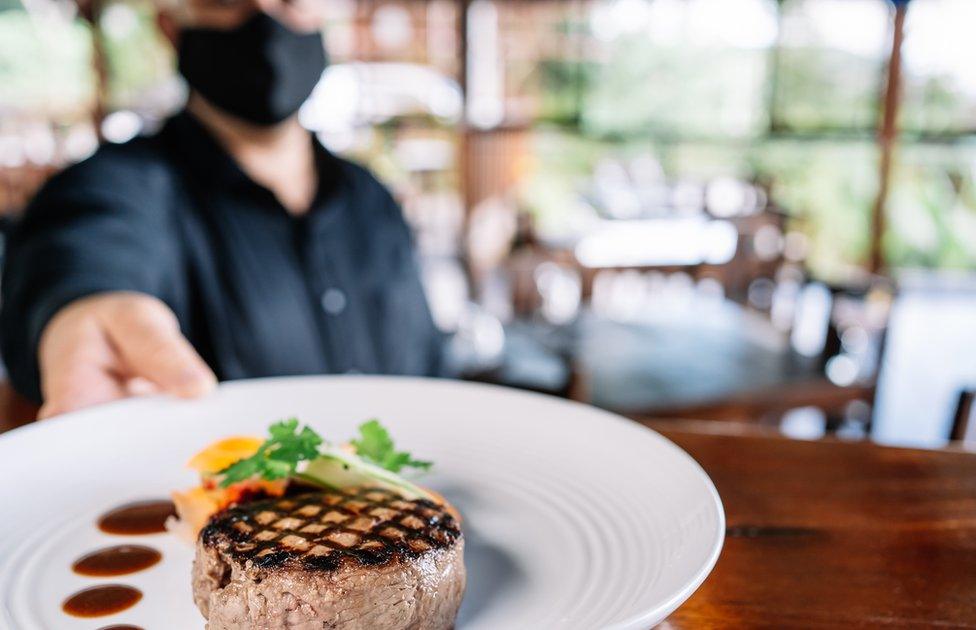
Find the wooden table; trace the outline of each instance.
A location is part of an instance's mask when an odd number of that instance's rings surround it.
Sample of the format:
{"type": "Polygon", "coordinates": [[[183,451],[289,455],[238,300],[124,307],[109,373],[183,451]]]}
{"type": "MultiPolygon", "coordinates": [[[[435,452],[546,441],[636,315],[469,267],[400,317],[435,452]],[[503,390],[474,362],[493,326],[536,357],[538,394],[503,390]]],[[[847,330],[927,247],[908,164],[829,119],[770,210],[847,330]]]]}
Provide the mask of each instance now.
{"type": "Polygon", "coordinates": [[[695,594],[660,628],[976,628],[976,453],[885,448],[871,444],[830,441],[806,442],[761,435],[716,435],[670,429],[660,421],[653,426],[696,458],[712,478],[725,505],[727,520],[726,544],[712,574],[695,594]]]}
{"type": "MultiPolygon", "coordinates": [[[[976,454],[948,450],[930,451],[886,448],[867,443],[793,441],[731,423],[674,423],[655,421],[648,423],[695,457],[714,480],[725,506],[728,528],[724,549],[712,574],[695,594],[659,628],[665,629],[704,628],[976,628],[976,454]]],[[[0,431],[25,420],[29,407],[0,388],[0,431]]]]}

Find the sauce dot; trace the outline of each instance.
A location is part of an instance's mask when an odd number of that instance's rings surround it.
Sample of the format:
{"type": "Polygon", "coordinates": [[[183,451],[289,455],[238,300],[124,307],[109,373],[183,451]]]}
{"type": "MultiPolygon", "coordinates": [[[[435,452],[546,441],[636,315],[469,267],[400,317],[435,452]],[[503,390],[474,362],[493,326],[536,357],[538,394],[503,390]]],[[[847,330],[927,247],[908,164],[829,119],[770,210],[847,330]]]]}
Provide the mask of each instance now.
{"type": "Polygon", "coordinates": [[[110,534],[129,535],[139,535],[165,532],[165,523],[168,518],[176,515],[174,503],[167,500],[148,500],[126,504],[113,509],[102,515],[98,521],[98,526],[102,531],[110,534]]]}
{"type": "Polygon", "coordinates": [[[115,584],[91,587],[77,592],[64,601],[62,608],[67,614],[79,617],[95,617],[113,614],[129,608],[141,600],[142,594],[139,590],[128,586],[115,584]]]}
{"type": "Polygon", "coordinates": [[[161,560],[162,556],[158,551],[149,547],[138,545],[119,545],[98,550],[79,558],[72,566],[73,571],[81,575],[103,577],[124,575],[137,572],[148,568],[156,564],[161,560]]]}

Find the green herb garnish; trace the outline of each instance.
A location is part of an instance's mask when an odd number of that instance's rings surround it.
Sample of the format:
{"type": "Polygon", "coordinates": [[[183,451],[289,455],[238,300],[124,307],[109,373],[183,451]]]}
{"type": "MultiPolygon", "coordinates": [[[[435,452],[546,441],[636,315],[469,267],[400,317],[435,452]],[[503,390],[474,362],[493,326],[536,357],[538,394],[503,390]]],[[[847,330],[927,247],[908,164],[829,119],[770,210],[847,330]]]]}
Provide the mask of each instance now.
{"type": "Polygon", "coordinates": [[[365,460],[392,472],[397,473],[405,467],[411,467],[426,470],[432,466],[432,462],[419,460],[414,460],[409,452],[396,451],[393,441],[388,432],[377,420],[373,419],[359,426],[360,439],[351,440],[351,444],[355,447],[357,455],[365,460]]]}
{"type": "MultiPolygon", "coordinates": [[[[221,487],[227,487],[235,483],[255,478],[270,480],[282,479],[296,474],[298,465],[304,461],[314,460],[328,455],[318,450],[325,440],[307,425],[299,431],[299,421],[293,418],[269,426],[269,437],[252,456],[238,461],[221,471],[221,487]]],[[[413,459],[409,452],[396,451],[393,441],[388,432],[375,418],[359,426],[360,437],[351,441],[359,458],[394,473],[408,467],[426,470],[432,466],[431,462],[413,459]]]]}
{"type": "Polygon", "coordinates": [[[323,439],[307,425],[298,431],[298,420],[293,418],[273,424],[269,428],[270,437],[262,444],[254,455],[236,462],[221,472],[223,478],[220,485],[226,487],[234,483],[257,477],[268,480],[285,478],[293,474],[301,461],[313,459],[319,455],[318,447],[323,443],[323,439]]]}

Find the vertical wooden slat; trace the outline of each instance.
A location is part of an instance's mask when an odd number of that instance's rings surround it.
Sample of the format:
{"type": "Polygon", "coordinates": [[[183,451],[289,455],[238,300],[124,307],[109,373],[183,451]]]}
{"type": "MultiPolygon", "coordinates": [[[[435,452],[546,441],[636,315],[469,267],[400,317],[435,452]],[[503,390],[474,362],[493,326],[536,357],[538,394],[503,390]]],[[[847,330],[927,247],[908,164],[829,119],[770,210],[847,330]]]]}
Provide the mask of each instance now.
{"type": "Polygon", "coordinates": [[[107,57],[104,46],[104,36],[100,24],[99,19],[103,6],[102,0],[79,0],[77,4],[80,16],[89,23],[92,40],[92,57],[91,62],[96,82],[95,106],[92,112],[92,120],[99,142],[103,141],[102,122],[108,112],[109,80],[109,74],[107,57]]]}
{"type": "Polygon", "coordinates": [[[884,271],[885,265],[883,246],[883,238],[886,225],[885,217],[891,181],[892,157],[898,133],[897,119],[901,96],[901,83],[902,47],[904,35],[904,24],[908,6],[908,2],[904,0],[896,4],[894,18],[892,43],[888,67],[882,119],[878,135],[878,142],[880,151],[879,170],[879,187],[871,216],[870,251],[869,269],[873,273],[880,273],[884,271]]]}

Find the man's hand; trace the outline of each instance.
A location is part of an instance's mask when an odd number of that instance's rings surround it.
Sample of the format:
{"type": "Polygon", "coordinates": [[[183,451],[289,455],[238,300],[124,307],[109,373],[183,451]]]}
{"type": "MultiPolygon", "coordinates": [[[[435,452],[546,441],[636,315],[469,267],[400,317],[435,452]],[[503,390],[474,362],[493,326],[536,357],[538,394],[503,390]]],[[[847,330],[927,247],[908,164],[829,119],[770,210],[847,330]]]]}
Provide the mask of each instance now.
{"type": "Polygon", "coordinates": [[[99,294],[72,302],[58,312],[45,327],[39,345],[39,359],[42,393],[45,402],[39,413],[40,419],[140,393],[159,391],[182,397],[194,397],[209,392],[217,384],[214,374],[180,332],[177,318],[162,301],[144,294],[128,292],[113,292],[99,294]]]}

